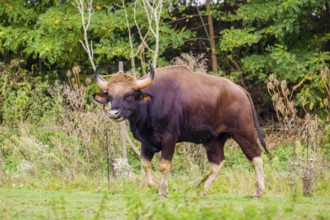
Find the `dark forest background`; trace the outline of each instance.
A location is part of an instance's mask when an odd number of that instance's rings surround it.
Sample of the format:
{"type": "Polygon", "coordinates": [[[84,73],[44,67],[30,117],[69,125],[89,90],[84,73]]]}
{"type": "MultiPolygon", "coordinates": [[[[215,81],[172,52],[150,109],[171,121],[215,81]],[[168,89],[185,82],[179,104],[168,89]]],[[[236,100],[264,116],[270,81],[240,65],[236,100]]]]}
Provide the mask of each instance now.
{"type": "MultiPolygon", "coordinates": [[[[329,73],[324,80],[321,73],[325,71],[330,61],[330,3],[326,0],[279,0],[261,1],[257,0],[245,1],[230,0],[214,1],[174,0],[176,1],[164,1],[160,21],[158,66],[170,65],[173,59],[185,53],[206,59],[207,72],[224,76],[244,86],[251,93],[258,107],[259,115],[265,119],[272,117],[273,109],[271,99],[266,89],[270,74],[280,81],[285,79],[295,95],[295,106],[325,116],[328,108],[329,84],[329,73]],[[211,17],[212,27],[208,18],[211,17]]],[[[67,71],[74,66],[81,66],[81,80],[92,76],[93,72],[86,54],[79,40],[84,40],[80,14],[75,6],[75,1],[61,0],[20,0],[14,1],[0,0],[0,61],[7,64],[15,60],[19,63],[19,67],[27,71],[30,77],[39,77],[50,84],[56,80],[67,81],[67,71]]],[[[93,2],[93,12],[87,37],[93,42],[95,64],[96,62],[104,75],[117,72],[118,61],[124,61],[125,70],[132,70],[130,59],[134,57],[138,73],[143,73],[144,63],[153,59],[153,54],[145,47],[141,48],[142,42],[139,32],[147,33],[148,26],[142,1],[119,0],[107,1],[98,0],[93,2]],[[126,23],[125,13],[129,17],[126,23]],[[131,50],[129,41],[133,46],[131,50]],[[132,49],[135,54],[131,54],[132,49]]],[[[146,36],[145,41],[152,50],[155,45],[155,38],[150,34],[146,36]]],[[[2,73],[1,79],[2,89],[0,95],[4,97],[6,82],[2,73]]],[[[13,81],[14,76],[8,76],[8,81],[13,81]]],[[[4,104],[0,100],[0,108],[4,104]]]]}

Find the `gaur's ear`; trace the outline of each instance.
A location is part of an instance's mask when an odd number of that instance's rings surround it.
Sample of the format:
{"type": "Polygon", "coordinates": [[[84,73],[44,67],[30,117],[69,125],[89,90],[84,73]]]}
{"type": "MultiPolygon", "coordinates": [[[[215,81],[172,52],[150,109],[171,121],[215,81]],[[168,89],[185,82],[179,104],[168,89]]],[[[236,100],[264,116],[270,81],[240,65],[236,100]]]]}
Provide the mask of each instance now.
{"type": "Polygon", "coordinates": [[[145,102],[145,103],[151,100],[152,100],[153,97],[149,94],[147,93],[141,93],[139,98],[140,100],[140,102],[145,102]]]}
{"type": "Polygon", "coordinates": [[[101,92],[93,94],[93,99],[99,103],[102,104],[107,104],[110,100],[108,94],[108,92],[101,92]]]}

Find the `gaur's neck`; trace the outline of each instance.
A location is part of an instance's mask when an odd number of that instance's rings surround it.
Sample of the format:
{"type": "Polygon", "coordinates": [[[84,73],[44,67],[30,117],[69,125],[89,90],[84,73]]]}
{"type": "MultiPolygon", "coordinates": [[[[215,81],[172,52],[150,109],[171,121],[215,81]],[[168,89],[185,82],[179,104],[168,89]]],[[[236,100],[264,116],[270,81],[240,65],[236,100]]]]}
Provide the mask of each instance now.
{"type": "Polygon", "coordinates": [[[151,114],[148,110],[148,104],[143,104],[139,106],[138,111],[136,111],[134,115],[132,115],[129,119],[130,124],[130,128],[132,132],[134,137],[142,143],[144,143],[146,147],[147,146],[150,151],[154,152],[158,152],[161,150],[161,146],[157,139],[154,138],[154,130],[151,119],[153,117],[149,117],[147,116],[151,114]]]}
{"type": "Polygon", "coordinates": [[[140,130],[144,130],[147,129],[148,125],[147,119],[148,111],[147,104],[140,104],[136,109],[136,110],[128,119],[130,123],[130,127],[133,133],[136,129],[140,130]]]}

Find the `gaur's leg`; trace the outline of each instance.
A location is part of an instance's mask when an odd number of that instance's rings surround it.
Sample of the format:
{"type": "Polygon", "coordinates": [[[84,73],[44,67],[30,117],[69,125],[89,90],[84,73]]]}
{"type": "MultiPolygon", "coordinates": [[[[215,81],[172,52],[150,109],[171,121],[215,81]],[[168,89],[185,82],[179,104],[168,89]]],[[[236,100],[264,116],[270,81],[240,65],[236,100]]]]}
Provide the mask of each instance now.
{"type": "Polygon", "coordinates": [[[257,187],[256,196],[257,198],[261,198],[265,190],[264,181],[264,175],[263,168],[262,157],[260,156],[256,157],[254,157],[251,162],[253,164],[256,175],[256,181],[257,187]]]}
{"type": "Polygon", "coordinates": [[[150,151],[143,143],[141,146],[141,160],[142,168],[144,169],[147,179],[148,186],[152,188],[158,189],[159,186],[154,181],[153,175],[152,174],[151,161],[154,155],[154,152],[150,151]]]}
{"type": "Polygon", "coordinates": [[[234,135],[233,137],[235,141],[239,144],[246,157],[249,159],[253,166],[255,171],[256,177],[256,187],[257,187],[255,196],[259,198],[262,197],[263,194],[265,190],[264,181],[264,174],[263,169],[262,158],[261,156],[262,152],[259,146],[255,137],[254,130],[250,131],[252,132],[246,132],[243,134],[238,135],[238,134],[234,135]]]}
{"type": "Polygon", "coordinates": [[[224,145],[227,139],[225,138],[221,138],[223,139],[217,139],[213,140],[209,143],[204,145],[206,149],[208,160],[210,164],[210,171],[208,175],[204,177],[203,182],[205,181],[204,189],[202,195],[206,195],[209,189],[225,163],[224,157],[224,153],[223,148],[224,150],[224,145]]]}
{"type": "Polygon", "coordinates": [[[163,197],[166,197],[168,193],[168,172],[170,168],[171,164],[171,161],[173,157],[175,150],[176,139],[171,137],[163,137],[162,143],[161,160],[160,158],[159,168],[161,175],[160,185],[159,190],[159,195],[163,197]]]}

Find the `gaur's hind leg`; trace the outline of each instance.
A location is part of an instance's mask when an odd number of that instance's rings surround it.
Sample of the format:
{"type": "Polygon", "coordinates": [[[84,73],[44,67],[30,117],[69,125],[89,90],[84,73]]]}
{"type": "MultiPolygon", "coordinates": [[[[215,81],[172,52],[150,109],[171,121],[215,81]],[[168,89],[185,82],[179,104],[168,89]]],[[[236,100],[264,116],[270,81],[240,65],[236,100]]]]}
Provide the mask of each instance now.
{"type": "Polygon", "coordinates": [[[226,137],[222,139],[216,139],[207,144],[205,144],[206,151],[209,163],[210,163],[210,171],[208,175],[204,177],[203,181],[201,182],[205,182],[204,189],[202,195],[206,195],[213,182],[220,172],[221,168],[223,167],[225,163],[224,156],[224,150],[223,152],[224,145],[226,141],[226,137]]]}
{"type": "Polygon", "coordinates": [[[261,156],[257,157],[254,157],[252,161],[256,175],[256,182],[257,186],[256,197],[261,198],[265,190],[264,182],[264,178],[263,165],[261,156]]]}
{"type": "Polygon", "coordinates": [[[154,180],[152,173],[151,161],[154,155],[154,152],[152,152],[143,144],[142,143],[141,150],[141,164],[147,178],[147,180],[148,186],[152,188],[157,189],[159,188],[158,184],[155,183],[154,180]]]}
{"type": "Polygon", "coordinates": [[[237,135],[233,136],[234,140],[239,144],[246,157],[249,159],[253,166],[255,171],[256,177],[256,197],[261,198],[265,190],[264,181],[264,176],[262,159],[261,154],[262,152],[259,146],[255,137],[254,133],[251,132],[249,135],[237,135]]]}

